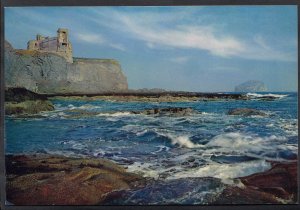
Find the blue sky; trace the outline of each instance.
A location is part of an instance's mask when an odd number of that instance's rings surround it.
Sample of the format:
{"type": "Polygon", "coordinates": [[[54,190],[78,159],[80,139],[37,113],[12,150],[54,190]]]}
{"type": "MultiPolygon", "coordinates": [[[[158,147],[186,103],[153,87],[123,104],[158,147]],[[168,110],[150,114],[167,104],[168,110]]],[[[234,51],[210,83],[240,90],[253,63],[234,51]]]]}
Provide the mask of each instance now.
{"type": "Polygon", "coordinates": [[[175,7],[41,7],[5,8],[5,38],[16,48],[26,48],[27,41],[35,38],[37,33],[47,36],[56,36],[57,27],[68,28],[70,32],[70,39],[72,43],[74,57],[111,58],[118,59],[126,76],[131,89],[144,88],[162,88],[170,90],[201,91],[232,91],[236,85],[249,80],[259,80],[264,82],[270,91],[296,91],[298,82],[297,59],[297,6],[193,6],[187,7],[177,6],[175,7]]]}

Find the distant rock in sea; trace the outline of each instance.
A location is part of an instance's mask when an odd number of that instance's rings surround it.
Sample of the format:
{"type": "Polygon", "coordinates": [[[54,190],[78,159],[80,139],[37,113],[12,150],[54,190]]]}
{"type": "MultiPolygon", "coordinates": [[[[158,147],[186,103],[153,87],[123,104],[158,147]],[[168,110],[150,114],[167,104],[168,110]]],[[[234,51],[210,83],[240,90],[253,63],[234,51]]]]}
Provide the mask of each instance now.
{"type": "Polygon", "coordinates": [[[254,80],[250,80],[248,81],[243,83],[235,87],[235,92],[262,92],[267,91],[267,89],[263,82],[254,80]]]}

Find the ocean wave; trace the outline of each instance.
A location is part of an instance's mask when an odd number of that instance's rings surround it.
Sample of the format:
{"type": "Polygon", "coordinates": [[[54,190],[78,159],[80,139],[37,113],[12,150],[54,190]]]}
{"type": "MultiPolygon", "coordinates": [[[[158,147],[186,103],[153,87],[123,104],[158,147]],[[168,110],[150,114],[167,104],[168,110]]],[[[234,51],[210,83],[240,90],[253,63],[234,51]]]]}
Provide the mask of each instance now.
{"type": "Polygon", "coordinates": [[[173,175],[168,178],[170,179],[174,179],[190,177],[211,177],[220,178],[225,183],[231,184],[233,183],[232,179],[245,176],[256,173],[265,171],[271,168],[271,164],[269,162],[262,160],[254,160],[256,161],[251,161],[233,164],[226,164],[212,163],[203,167],[195,169],[182,171],[173,175]]]}
{"type": "Polygon", "coordinates": [[[205,145],[205,149],[203,151],[203,155],[226,154],[235,154],[237,151],[239,155],[245,155],[251,157],[269,160],[280,161],[288,160],[293,157],[298,153],[298,148],[291,146],[287,137],[283,136],[279,136],[273,135],[269,136],[261,137],[254,135],[239,133],[232,132],[232,133],[221,134],[213,138],[205,145]]]}
{"type": "Polygon", "coordinates": [[[271,93],[265,94],[249,93],[247,93],[246,96],[251,98],[255,98],[270,97],[278,98],[280,99],[288,96],[289,95],[279,94],[269,94],[271,93]]]}
{"type": "Polygon", "coordinates": [[[100,116],[101,118],[101,116],[116,117],[122,117],[126,116],[135,115],[129,112],[116,112],[114,113],[100,113],[95,116],[100,116]]]}
{"type": "Polygon", "coordinates": [[[172,141],[170,142],[174,145],[179,145],[179,147],[194,148],[204,148],[205,146],[200,144],[196,144],[194,143],[190,140],[188,135],[177,135],[168,133],[164,133],[158,132],[156,133],[162,136],[166,137],[172,141]]]}
{"type": "Polygon", "coordinates": [[[216,136],[207,143],[206,146],[215,146],[225,148],[230,148],[241,151],[247,149],[259,148],[263,149],[263,147],[268,146],[269,146],[270,143],[274,143],[274,141],[279,141],[281,142],[286,140],[286,137],[273,135],[266,137],[251,136],[250,134],[246,134],[235,132],[231,132],[229,133],[221,134],[217,136],[216,136]]]}

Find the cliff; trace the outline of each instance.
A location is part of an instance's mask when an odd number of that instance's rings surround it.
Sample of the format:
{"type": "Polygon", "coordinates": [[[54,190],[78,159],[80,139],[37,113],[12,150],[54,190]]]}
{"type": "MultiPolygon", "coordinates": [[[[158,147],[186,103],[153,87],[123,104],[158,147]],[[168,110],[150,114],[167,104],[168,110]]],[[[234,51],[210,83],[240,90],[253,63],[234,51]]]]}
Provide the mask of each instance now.
{"type": "Polygon", "coordinates": [[[263,92],[267,90],[267,89],[263,82],[254,80],[250,80],[248,81],[243,83],[235,87],[235,92],[263,92]]]}
{"type": "Polygon", "coordinates": [[[38,93],[57,94],[64,94],[79,93],[84,94],[93,93],[125,91],[128,89],[127,78],[123,73],[120,65],[116,60],[108,59],[98,59],[74,58],[72,63],[67,62],[65,58],[56,54],[48,52],[43,52],[32,50],[16,50],[5,40],[4,70],[5,68],[5,87],[23,87],[27,89],[38,93]]]}

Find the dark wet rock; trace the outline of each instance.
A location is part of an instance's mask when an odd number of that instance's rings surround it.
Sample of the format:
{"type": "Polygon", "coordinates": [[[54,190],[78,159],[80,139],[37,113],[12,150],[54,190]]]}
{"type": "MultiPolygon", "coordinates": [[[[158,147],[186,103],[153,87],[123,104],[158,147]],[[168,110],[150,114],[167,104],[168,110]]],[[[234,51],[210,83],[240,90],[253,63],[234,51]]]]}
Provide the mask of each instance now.
{"type": "Polygon", "coordinates": [[[263,101],[272,101],[278,98],[274,97],[275,96],[261,96],[263,97],[256,98],[263,101]]]}
{"type": "Polygon", "coordinates": [[[213,202],[215,198],[216,193],[224,187],[224,184],[219,179],[206,177],[208,178],[184,178],[172,180],[158,180],[149,184],[145,187],[141,189],[135,190],[131,190],[119,192],[115,192],[108,196],[104,204],[113,205],[152,205],[158,204],[162,205],[171,204],[208,204],[213,202]]]}
{"type": "Polygon", "coordinates": [[[195,161],[195,157],[191,156],[190,155],[187,159],[188,162],[194,162],[195,161]]]}
{"type": "Polygon", "coordinates": [[[241,187],[231,186],[226,188],[215,201],[214,204],[265,204],[269,203],[273,204],[284,203],[296,203],[298,195],[297,162],[279,163],[272,163],[272,168],[269,170],[261,173],[257,173],[249,176],[239,178],[239,179],[245,187],[241,187]]]}
{"type": "Polygon", "coordinates": [[[103,159],[97,159],[69,158],[65,157],[44,155],[28,156],[6,156],[7,186],[7,200],[16,205],[95,205],[101,203],[105,198],[107,194],[113,191],[127,190],[145,185],[145,179],[137,175],[126,172],[124,168],[110,161],[103,159]]]}
{"type": "Polygon", "coordinates": [[[132,111],[133,114],[140,114],[151,115],[168,116],[176,116],[176,117],[189,115],[194,113],[198,113],[198,112],[190,108],[180,107],[170,107],[168,108],[158,108],[150,109],[142,111],[132,111]]]}
{"type": "Polygon", "coordinates": [[[212,155],[211,158],[211,160],[215,161],[215,162],[228,164],[233,163],[237,163],[241,162],[257,160],[257,158],[246,156],[239,156],[223,155],[212,155]]]}
{"type": "Polygon", "coordinates": [[[73,110],[69,110],[65,112],[68,115],[64,117],[74,119],[79,118],[94,117],[99,114],[101,114],[101,112],[89,111],[90,110],[80,109],[71,109],[73,110]]]}
{"type": "Polygon", "coordinates": [[[31,100],[47,100],[47,97],[43,95],[39,94],[36,93],[31,91],[24,88],[6,88],[5,91],[5,101],[8,102],[21,102],[31,100]]]}
{"type": "Polygon", "coordinates": [[[255,109],[247,108],[235,108],[237,109],[232,109],[228,111],[228,115],[236,115],[251,116],[253,115],[266,116],[266,113],[263,112],[255,109]]]}
{"type": "Polygon", "coordinates": [[[245,189],[238,187],[227,187],[220,195],[212,204],[222,205],[227,204],[278,204],[280,203],[276,197],[271,194],[262,192],[255,189],[249,188],[245,188],[245,189]]]}

